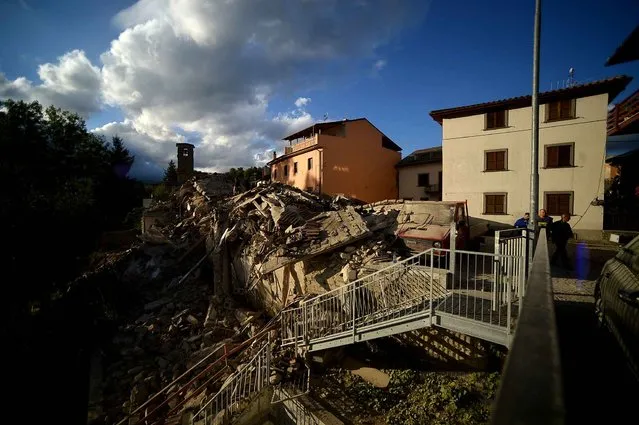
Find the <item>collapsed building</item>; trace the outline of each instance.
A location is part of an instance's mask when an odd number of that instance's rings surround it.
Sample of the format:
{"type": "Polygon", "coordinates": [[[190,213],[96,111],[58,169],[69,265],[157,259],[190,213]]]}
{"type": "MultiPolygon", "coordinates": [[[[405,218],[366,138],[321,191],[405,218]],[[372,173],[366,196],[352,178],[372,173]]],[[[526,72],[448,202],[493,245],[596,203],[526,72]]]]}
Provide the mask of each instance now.
{"type": "Polygon", "coordinates": [[[270,384],[282,382],[304,369],[297,353],[278,349],[278,329],[268,317],[276,317],[282,309],[299,299],[332,290],[411,254],[397,234],[413,229],[440,234],[450,223],[450,213],[433,203],[394,200],[365,205],[350,199],[312,194],[280,183],[260,184],[248,191],[234,195],[233,185],[221,174],[197,176],[186,182],[176,191],[170,201],[157,203],[148,209],[143,220],[143,232],[134,246],[111,258],[110,268],[117,267],[117,279],[139,285],[143,301],[124,317],[109,352],[103,352],[97,360],[101,370],[92,386],[90,417],[95,424],[136,423],[143,418],[174,417],[186,409],[195,410],[256,353],[258,339],[268,335],[276,364],[284,364],[269,377],[270,384]]]}

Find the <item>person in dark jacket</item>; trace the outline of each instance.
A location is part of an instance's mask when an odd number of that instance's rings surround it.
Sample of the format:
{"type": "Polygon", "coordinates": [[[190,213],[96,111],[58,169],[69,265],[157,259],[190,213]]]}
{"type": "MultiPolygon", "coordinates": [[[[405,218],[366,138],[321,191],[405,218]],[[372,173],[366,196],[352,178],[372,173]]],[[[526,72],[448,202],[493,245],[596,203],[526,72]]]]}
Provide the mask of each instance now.
{"type": "Polygon", "coordinates": [[[529,223],[530,215],[528,212],[526,212],[523,217],[519,218],[514,224],[514,227],[517,228],[527,228],[529,223]]]}
{"type": "Polygon", "coordinates": [[[572,266],[566,250],[566,247],[568,240],[573,238],[573,233],[571,227],[568,223],[571,217],[569,213],[563,213],[561,220],[552,224],[551,238],[555,246],[555,251],[551,258],[551,264],[555,265],[559,259],[561,259],[563,266],[571,271],[572,266]]]}
{"type": "Polygon", "coordinates": [[[538,227],[546,227],[548,232],[552,226],[553,222],[553,218],[547,215],[546,210],[544,209],[540,209],[539,211],[537,221],[538,219],[538,227]]]}

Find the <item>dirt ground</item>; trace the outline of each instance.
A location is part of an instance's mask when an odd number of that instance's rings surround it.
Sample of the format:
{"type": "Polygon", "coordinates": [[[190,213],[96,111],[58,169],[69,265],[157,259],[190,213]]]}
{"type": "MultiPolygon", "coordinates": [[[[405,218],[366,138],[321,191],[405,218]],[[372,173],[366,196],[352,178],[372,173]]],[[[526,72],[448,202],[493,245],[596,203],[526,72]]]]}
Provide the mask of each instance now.
{"type": "MultiPolygon", "coordinates": [[[[599,423],[604,424],[636,422],[636,407],[639,400],[639,385],[627,367],[620,350],[611,335],[597,329],[594,313],[593,298],[595,283],[605,262],[616,254],[616,248],[611,246],[583,245],[570,244],[569,254],[574,266],[574,271],[569,272],[560,267],[553,267],[552,272],[557,320],[564,375],[564,390],[567,424],[599,423]]],[[[554,247],[550,246],[551,255],[554,247]]]]}

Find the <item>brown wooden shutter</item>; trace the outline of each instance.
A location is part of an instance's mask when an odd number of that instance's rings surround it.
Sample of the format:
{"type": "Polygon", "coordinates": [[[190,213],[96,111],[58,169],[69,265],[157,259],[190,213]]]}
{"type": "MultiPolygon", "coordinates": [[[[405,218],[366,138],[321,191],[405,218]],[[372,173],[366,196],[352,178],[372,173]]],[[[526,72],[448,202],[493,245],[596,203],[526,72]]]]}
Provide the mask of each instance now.
{"type": "Polygon", "coordinates": [[[553,168],[558,167],[559,161],[559,151],[557,146],[551,146],[546,148],[546,167],[549,168],[553,168]]]}
{"type": "Polygon", "coordinates": [[[501,151],[499,152],[495,152],[495,169],[498,170],[504,170],[506,169],[505,164],[505,151],[501,151]]]}
{"type": "Polygon", "coordinates": [[[487,152],[486,155],[486,169],[487,171],[491,171],[495,169],[496,165],[496,161],[495,152],[487,152]]]}
{"type": "Polygon", "coordinates": [[[566,99],[568,100],[562,100],[558,103],[560,103],[560,110],[559,115],[561,119],[563,119],[570,118],[572,114],[571,111],[572,107],[572,103],[570,99],[566,99]]]}
{"type": "Polygon", "coordinates": [[[495,127],[498,128],[505,127],[505,111],[500,111],[495,113],[495,127]]]}
{"type": "Polygon", "coordinates": [[[561,146],[558,146],[557,149],[558,152],[557,155],[558,166],[570,166],[572,165],[571,160],[571,154],[572,146],[570,145],[565,145],[561,146]]]}
{"type": "Polygon", "coordinates": [[[558,119],[558,106],[556,102],[552,102],[547,104],[547,108],[548,112],[547,116],[547,120],[550,121],[558,119]]]}

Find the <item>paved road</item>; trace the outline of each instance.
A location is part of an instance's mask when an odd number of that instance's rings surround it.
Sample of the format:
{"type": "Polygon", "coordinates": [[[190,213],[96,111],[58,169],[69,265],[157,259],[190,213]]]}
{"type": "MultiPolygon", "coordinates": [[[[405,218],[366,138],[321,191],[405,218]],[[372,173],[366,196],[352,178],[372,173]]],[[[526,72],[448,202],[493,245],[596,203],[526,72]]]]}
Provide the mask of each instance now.
{"type": "Polygon", "coordinates": [[[597,329],[593,311],[593,297],[595,282],[605,261],[614,255],[615,251],[604,248],[571,245],[569,251],[575,265],[575,271],[568,272],[557,266],[552,269],[556,311],[564,375],[564,393],[568,424],[633,424],[639,422],[637,411],[639,404],[639,385],[633,378],[616,343],[610,335],[597,329]]]}

